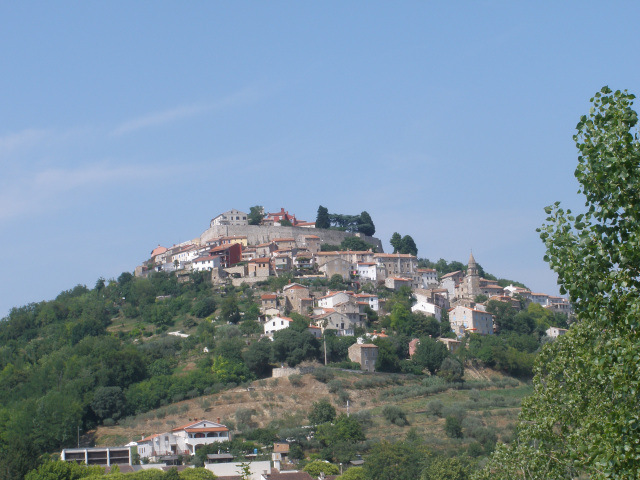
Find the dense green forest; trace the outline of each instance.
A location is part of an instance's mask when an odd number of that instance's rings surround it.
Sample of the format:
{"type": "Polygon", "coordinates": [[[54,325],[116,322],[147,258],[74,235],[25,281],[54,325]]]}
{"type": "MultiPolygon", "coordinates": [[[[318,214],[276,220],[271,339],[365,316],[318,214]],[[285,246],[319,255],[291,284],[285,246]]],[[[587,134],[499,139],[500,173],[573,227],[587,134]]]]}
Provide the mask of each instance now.
{"type": "MultiPolygon", "coordinates": [[[[273,278],[255,287],[212,286],[207,274],[195,273],[185,282],[173,275],[160,272],[141,279],[126,272],[110,282],[100,278],[92,289],[80,285],[61,293],[53,300],[12,309],[0,325],[0,466],[3,478],[20,478],[46,458],[45,454],[76,445],[78,434],[100,425],[113,425],[125,417],[139,414],[186,399],[213,393],[271,375],[272,365],[282,363],[294,366],[305,360],[325,360],[320,342],[306,330],[310,319],[292,312],[293,326],[276,333],[273,341],[260,338],[258,297],[266,291],[276,291],[292,279],[288,277],[273,278]],[[188,338],[166,335],[171,328],[190,333],[188,338]],[[183,368],[189,361],[197,366],[187,370],[183,368]]],[[[386,298],[386,311],[369,312],[367,330],[387,328],[388,337],[375,339],[380,350],[377,371],[414,375],[439,375],[451,382],[461,381],[464,363],[477,362],[523,378],[530,377],[535,352],[539,349],[544,330],[550,325],[560,326],[567,321],[533,305],[519,313],[505,304],[490,304],[503,333],[492,337],[470,336],[462,355],[451,355],[442,344],[431,339],[451,334],[446,318],[441,324],[431,317],[410,312],[413,300],[409,288],[394,292],[367,284],[364,288],[386,298]],[[408,359],[408,342],[413,338],[423,339],[413,360],[408,359]]],[[[326,347],[329,364],[350,368],[346,350],[357,338],[336,336],[327,331],[326,347]]],[[[315,280],[308,285],[319,293],[331,288],[355,288],[339,278],[315,280]]]]}

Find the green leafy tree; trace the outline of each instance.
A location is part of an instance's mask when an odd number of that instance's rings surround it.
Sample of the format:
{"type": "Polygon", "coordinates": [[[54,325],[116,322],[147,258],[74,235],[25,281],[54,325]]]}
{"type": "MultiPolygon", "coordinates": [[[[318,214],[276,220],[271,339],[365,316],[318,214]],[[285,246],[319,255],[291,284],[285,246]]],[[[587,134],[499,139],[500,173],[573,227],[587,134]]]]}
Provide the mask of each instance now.
{"type": "Polygon", "coordinates": [[[441,342],[429,337],[422,337],[412,358],[415,363],[421,367],[426,369],[433,375],[439,370],[444,360],[449,354],[445,345],[441,342]]]}
{"type": "Polygon", "coordinates": [[[218,477],[210,471],[204,468],[187,468],[179,473],[179,478],[183,480],[214,480],[218,477]]]}
{"type": "Polygon", "coordinates": [[[364,465],[365,478],[370,479],[399,480],[414,480],[420,478],[424,463],[428,455],[423,446],[418,446],[410,442],[399,442],[391,443],[384,440],[381,442],[374,444],[364,465]]]}
{"type": "Polygon", "coordinates": [[[330,289],[335,290],[342,290],[347,288],[347,286],[343,278],[340,274],[335,274],[331,276],[331,277],[328,285],[330,289]]]}
{"type": "Polygon", "coordinates": [[[294,367],[303,361],[318,358],[320,349],[318,340],[310,332],[298,332],[288,328],[274,333],[274,339],[272,343],[272,352],[273,360],[277,362],[286,362],[289,366],[294,367]]]}
{"type": "Polygon", "coordinates": [[[320,401],[314,402],[308,416],[310,423],[314,425],[318,425],[327,422],[333,421],[336,417],[336,411],[332,404],[326,399],[321,399],[320,401]]]}
{"type": "Polygon", "coordinates": [[[406,414],[399,406],[395,405],[388,405],[383,408],[382,413],[386,420],[391,423],[401,427],[409,424],[406,414]]]}
{"type": "Polygon", "coordinates": [[[122,416],[126,401],[121,388],[117,386],[111,387],[99,387],[95,390],[93,399],[91,403],[91,407],[98,417],[102,419],[109,418],[116,420],[122,416]]]}
{"type": "Polygon", "coordinates": [[[638,478],[640,461],[640,406],[638,393],[640,386],[638,346],[640,342],[640,290],[640,146],[638,139],[637,114],[632,108],[633,95],[604,87],[592,100],[590,113],[580,118],[574,138],[580,154],[575,174],[585,199],[586,211],[577,215],[560,207],[559,201],[547,208],[547,222],[539,231],[547,249],[545,259],[557,274],[561,293],[569,293],[578,320],[563,337],[544,347],[536,362],[533,394],[523,402],[517,442],[507,446],[499,446],[488,465],[478,477],[483,479],[530,478],[563,479],[575,478],[610,479],[638,478]]]}
{"type": "Polygon", "coordinates": [[[220,311],[220,315],[221,319],[228,322],[235,323],[239,322],[241,318],[240,312],[237,300],[235,294],[231,294],[223,299],[220,311]]]}
{"type": "Polygon", "coordinates": [[[399,372],[401,369],[400,360],[392,342],[388,339],[379,337],[372,342],[378,346],[378,356],[376,360],[375,369],[376,371],[385,372],[399,372]]]}
{"type": "Polygon", "coordinates": [[[452,438],[462,438],[462,427],[461,422],[459,418],[455,416],[448,416],[445,420],[445,431],[446,435],[452,438]]]}
{"type": "Polygon", "coordinates": [[[428,466],[424,469],[421,480],[467,480],[469,477],[469,470],[467,466],[463,465],[459,458],[451,458],[440,456],[436,456],[430,461],[428,466]]]}
{"type": "Polygon", "coordinates": [[[299,332],[306,332],[310,324],[310,318],[300,314],[296,312],[291,312],[290,317],[293,321],[288,327],[299,332]]]}
{"type": "Polygon", "coordinates": [[[336,465],[320,460],[314,460],[306,465],[303,469],[304,472],[306,472],[313,477],[317,479],[321,474],[328,475],[335,475],[339,474],[339,469],[336,465]]]}
{"type": "Polygon", "coordinates": [[[340,245],[340,250],[347,251],[347,250],[356,251],[366,251],[375,247],[358,237],[348,237],[343,239],[340,245]]]}
{"type": "Polygon", "coordinates": [[[361,425],[356,418],[341,414],[335,419],[333,423],[326,422],[318,426],[316,430],[316,438],[328,451],[326,457],[346,462],[350,460],[353,453],[353,446],[358,442],[366,440],[361,425]]]}
{"type": "Polygon", "coordinates": [[[320,205],[318,208],[315,226],[317,228],[327,229],[331,227],[329,213],[327,208],[320,205]]]}
{"type": "Polygon", "coordinates": [[[337,480],[366,480],[365,472],[363,467],[352,467],[347,470],[343,475],[339,476],[337,480]]]}
{"type": "Polygon", "coordinates": [[[195,302],[192,309],[192,314],[199,318],[204,318],[214,313],[216,309],[216,303],[213,297],[207,296],[195,302]]]}
{"type": "Polygon", "coordinates": [[[25,480],[74,480],[91,476],[100,476],[104,475],[104,468],[97,466],[89,466],[78,464],[74,462],[54,461],[50,461],[44,463],[36,469],[31,471],[25,476],[25,480]]]}
{"type": "Polygon", "coordinates": [[[448,382],[459,382],[463,381],[464,372],[464,368],[462,364],[458,359],[448,356],[442,362],[437,374],[439,376],[448,382]]]}
{"type": "Polygon", "coordinates": [[[373,236],[375,233],[375,226],[368,212],[364,211],[360,215],[358,225],[358,231],[363,234],[369,236],[373,236]]]}
{"type": "Polygon", "coordinates": [[[412,237],[408,235],[404,235],[406,236],[402,237],[400,248],[398,249],[398,253],[404,254],[408,254],[412,255],[417,256],[418,249],[412,237]]]}
{"type": "Polygon", "coordinates": [[[394,232],[390,240],[390,243],[393,248],[393,253],[398,253],[401,248],[402,244],[402,239],[401,235],[397,232],[394,232]]]}
{"type": "Polygon", "coordinates": [[[250,207],[250,211],[248,215],[248,225],[260,225],[262,220],[264,217],[264,209],[261,205],[258,205],[250,207]]]}
{"type": "Polygon", "coordinates": [[[271,341],[267,338],[263,338],[258,341],[251,344],[243,354],[243,358],[246,366],[251,371],[257,376],[260,377],[264,376],[269,373],[271,368],[270,364],[271,352],[271,341]]]}

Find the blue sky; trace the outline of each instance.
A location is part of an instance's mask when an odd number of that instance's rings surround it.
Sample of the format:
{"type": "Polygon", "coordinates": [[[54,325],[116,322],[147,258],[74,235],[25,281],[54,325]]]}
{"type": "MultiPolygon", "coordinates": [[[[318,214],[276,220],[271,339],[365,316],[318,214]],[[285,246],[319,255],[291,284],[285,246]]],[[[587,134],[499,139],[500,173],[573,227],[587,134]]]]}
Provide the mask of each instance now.
{"type": "Polygon", "coordinates": [[[589,110],[589,98],[604,85],[640,94],[638,2],[518,2],[497,0],[466,2],[160,2],[0,2],[0,227],[2,271],[0,278],[0,317],[12,307],[49,299],[79,283],[92,287],[99,277],[113,278],[143,262],[158,243],[167,246],[199,236],[214,216],[233,207],[245,211],[258,203],[271,212],[283,207],[304,219],[314,220],[319,204],[337,213],[369,212],[386,247],[393,231],[415,238],[421,258],[467,261],[471,248],[477,261],[492,274],[521,281],[536,291],[558,294],[555,278],[542,259],[543,247],[535,230],[544,220],[543,207],[557,200],[574,207],[582,206],[573,174],[577,156],[572,138],[578,118],[589,110]]]}

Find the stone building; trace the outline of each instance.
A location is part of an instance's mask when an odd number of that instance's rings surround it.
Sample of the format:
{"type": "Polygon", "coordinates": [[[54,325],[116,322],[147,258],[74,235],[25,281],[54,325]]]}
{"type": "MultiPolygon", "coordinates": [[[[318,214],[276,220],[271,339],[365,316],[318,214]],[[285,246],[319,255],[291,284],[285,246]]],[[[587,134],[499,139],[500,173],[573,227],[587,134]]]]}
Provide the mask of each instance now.
{"type": "Polygon", "coordinates": [[[309,309],[313,309],[313,300],[310,295],[310,289],[304,286],[296,283],[292,283],[283,287],[283,292],[285,299],[285,309],[304,315],[308,314],[309,309]]]}
{"type": "Polygon", "coordinates": [[[353,362],[361,364],[361,370],[371,372],[375,372],[375,365],[378,355],[378,347],[373,344],[364,344],[356,343],[349,347],[348,352],[349,359],[353,362]]]}
{"type": "Polygon", "coordinates": [[[244,226],[248,225],[247,213],[234,209],[232,209],[217,216],[212,219],[210,223],[210,227],[219,226],[244,226]]]}

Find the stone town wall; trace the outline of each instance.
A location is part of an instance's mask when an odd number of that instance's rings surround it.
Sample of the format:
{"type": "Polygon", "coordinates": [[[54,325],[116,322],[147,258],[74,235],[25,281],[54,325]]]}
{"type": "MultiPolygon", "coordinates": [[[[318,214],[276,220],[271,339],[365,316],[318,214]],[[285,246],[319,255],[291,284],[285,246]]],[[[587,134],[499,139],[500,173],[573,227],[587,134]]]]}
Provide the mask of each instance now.
{"type": "Polygon", "coordinates": [[[272,377],[276,378],[289,377],[287,376],[298,374],[298,375],[312,373],[315,369],[314,367],[306,366],[307,367],[285,368],[287,367],[279,368],[274,368],[272,371],[272,377]]]}
{"type": "Polygon", "coordinates": [[[208,228],[200,237],[200,242],[202,245],[221,236],[232,236],[237,235],[247,236],[248,245],[256,245],[270,242],[277,238],[295,238],[298,246],[302,246],[304,242],[303,237],[307,235],[315,235],[321,238],[321,243],[339,245],[346,238],[355,236],[359,236],[364,241],[374,246],[378,253],[384,253],[381,241],[378,238],[335,230],[316,229],[312,228],[277,226],[263,226],[247,225],[243,226],[219,225],[208,228]]]}

